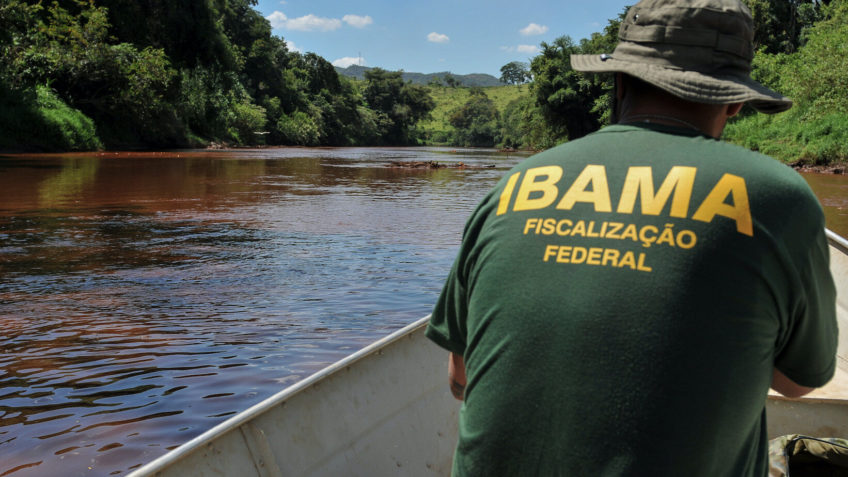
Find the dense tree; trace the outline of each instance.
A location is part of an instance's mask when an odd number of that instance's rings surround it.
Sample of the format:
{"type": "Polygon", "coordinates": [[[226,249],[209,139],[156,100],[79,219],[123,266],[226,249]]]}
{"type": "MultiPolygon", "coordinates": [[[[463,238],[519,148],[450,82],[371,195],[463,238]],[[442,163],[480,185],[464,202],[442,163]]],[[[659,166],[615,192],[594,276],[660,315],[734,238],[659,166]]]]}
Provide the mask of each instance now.
{"type": "Polygon", "coordinates": [[[454,136],[452,140],[452,144],[475,147],[492,147],[498,142],[499,129],[498,125],[499,113],[492,100],[480,88],[472,89],[470,96],[466,103],[454,111],[449,118],[449,122],[455,129],[454,136]]]}
{"type": "Polygon", "coordinates": [[[382,135],[386,142],[392,144],[408,144],[415,143],[417,139],[414,134],[412,127],[416,122],[428,116],[435,106],[432,98],[426,88],[403,81],[401,72],[389,72],[379,68],[375,68],[365,72],[365,77],[367,84],[364,90],[364,97],[367,105],[377,113],[382,135]]]}
{"type": "Polygon", "coordinates": [[[113,137],[119,143],[151,142],[155,144],[172,142],[178,139],[182,133],[179,123],[168,103],[174,97],[176,73],[162,50],[149,47],[139,49],[128,43],[114,43],[110,37],[107,10],[91,2],[71,1],[75,14],[56,3],[46,9],[30,8],[28,12],[36,14],[30,21],[29,33],[18,41],[11,58],[6,61],[6,73],[15,87],[23,88],[47,85],[72,107],[81,111],[97,123],[99,134],[113,137]],[[137,129],[125,127],[129,123],[145,126],[137,129]]]}
{"type": "Polygon", "coordinates": [[[0,81],[4,81],[5,88],[25,86],[33,73],[29,69],[37,68],[39,65],[26,65],[31,61],[32,51],[30,50],[37,40],[36,38],[37,18],[42,10],[41,4],[30,5],[25,2],[14,0],[7,0],[0,4],[0,81]]]}
{"type": "Polygon", "coordinates": [[[826,164],[838,161],[848,161],[848,97],[845,93],[848,84],[848,0],[833,0],[830,4],[821,6],[821,20],[807,30],[804,42],[795,53],[759,53],[754,60],[754,76],[760,81],[792,98],[795,104],[789,111],[778,115],[748,115],[730,123],[724,135],[730,140],[789,162],[800,162],[812,164],[826,164]]]}
{"type": "Polygon", "coordinates": [[[454,77],[454,76],[450,74],[446,74],[444,78],[444,82],[448,87],[455,88],[461,85],[461,82],[454,77]]]}
{"type": "Polygon", "coordinates": [[[821,18],[821,6],[829,2],[822,2],[818,0],[743,0],[748,6],[751,11],[754,21],[755,33],[754,41],[756,49],[768,53],[794,53],[803,42],[803,32],[821,18]]]}
{"type": "Polygon", "coordinates": [[[618,31],[624,12],[616,19],[610,20],[603,33],[595,33],[589,39],[585,39],[578,45],[568,36],[559,37],[550,44],[542,42],[542,53],[531,61],[531,71],[534,78],[533,89],[539,107],[549,126],[549,130],[557,140],[576,139],[596,130],[610,120],[610,96],[612,89],[612,80],[610,75],[588,75],[572,70],[569,57],[573,54],[595,54],[612,52],[618,40],[618,31]]]}
{"type": "MultiPolygon", "coordinates": [[[[227,9],[235,0],[97,0],[98,6],[107,7],[111,26],[110,33],[120,42],[131,43],[141,48],[150,47],[163,50],[177,68],[187,67],[220,65],[224,69],[230,70],[237,69],[237,59],[231,43],[224,30],[221,18],[228,19],[238,14],[227,9]]],[[[63,0],[64,4],[75,0],[63,0]]]]}
{"type": "Polygon", "coordinates": [[[532,70],[535,78],[534,87],[537,103],[556,136],[569,139],[576,139],[598,129],[601,123],[598,115],[592,112],[596,99],[604,93],[598,84],[586,79],[583,75],[572,69],[570,63],[570,55],[583,52],[568,36],[558,37],[552,44],[542,42],[542,53],[532,60],[532,70]]]}
{"type": "Polygon", "coordinates": [[[316,54],[289,52],[283,39],[272,34],[270,24],[255,8],[257,0],[56,0],[46,7],[39,0],[3,0],[0,4],[0,95],[4,109],[0,132],[0,145],[10,147],[21,132],[13,133],[9,121],[17,115],[36,123],[41,118],[62,116],[64,125],[75,124],[62,140],[43,130],[41,147],[70,148],[99,146],[101,137],[107,146],[160,146],[201,145],[211,140],[252,145],[265,141],[277,144],[332,145],[411,143],[414,139],[414,124],[434,107],[425,90],[402,83],[395,89],[389,77],[362,85],[340,78],[331,64],[316,54]],[[363,89],[376,92],[385,86],[391,99],[370,110],[363,89]],[[78,140],[80,134],[92,136],[87,141],[78,140]]]}
{"type": "Polygon", "coordinates": [[[503,146],[509,148],[526,148],[538,150],[549,148],[556,145],[557,139],[550,129],[548,124],[535,103],[535,98],[529,94],[509,103],[501,115],[500,128],[500,141],[503,146]]]}
{"type": "Polygon", "coordinates": [[[528,81],[531,77],[528,64],[523,62],[513,61],[501,67],[501,74],[500,81],[506,84],[522,84],[528,81]]]}
{"type": "Polygon", "coordinates": [[[442,80],[439,76],[433,76],[428,83],[429,86],[438,87],[444,86],[442,80]]]}
{"type": "Polygon", "coordinates": [[[784,64],[780,87],[797,101],[810,106],[810,117],[829,115],[833,114],[848,118],[848,45],[848,1],[842,0],[833,2],[831,7],[825,10],[822,21],[809,31],[807,41],[799,52],[786,60],[784,64]]]}
{"type": "Polygon", "coordinates": [[[78,110],[71,107],[61,100],[54,91],[44,85],[32,85],[34,78],[42,77],[45,70],[49,65],[44,49],[34,48],[40,37],[38,27],[43,10],[40,4],[29,4],[15,0],[9,0],[0,4],[0,148],[19,150],[43,150],[42,141],[46,146],[65,150],[84,149],[96,149],[101,147],[93,121],[78,110]]]}
{"type": "MultiPolygon", "coordinates": [[[[428,115],[434,104],[426,89],[404,82],[399,72],[373,71],[362,82],[339,77],[330,63],[315,54],[289,51],[284,40],[272,34],[270,24],[255,8],[257,0],[4,0],[0,2],[0,147],[15,147],[15,141],[63,149],[120,146],[202,145],[211,141],[250,144],[265,141],[275,144],[330,145],[413,144],[419,139],[415,123],[428,115]],[[17,120],[31,125],[26,131],[14,125],[17,120]]],[[[755,40],[758,50],[753,73],[756,79],[787,92],[800,105],[786,116],[808,128],[782,143],[802,144],[795,149],[819,158],[817,150],[839,150],[846,108],[844,97],[846,70],[844,29],[846,0],[743,0],[750,6],[755,22],[755,40]],[[820,146],[810,137],[831,137],[827,146],[820,146]]],[[[485,145],[498,140],[507,145],[541,148],[584,135],[609,122],[612,75],[586,75],[570,69],[570,54],[594,54],[613,51],[622,14],[601,31],[576,43],[566,36],[542,45],[542,51],[528,66],[514,61],[501,68],[503,82],[520,85],[532,76],[531,95],[512,103],[499,116],[488,98],[478,90],[448,118],[456,131],[455,143],[485,145]]],[[[442,83],[452,87],[461,86],[456,77],[446,73],[442,83]]]]}

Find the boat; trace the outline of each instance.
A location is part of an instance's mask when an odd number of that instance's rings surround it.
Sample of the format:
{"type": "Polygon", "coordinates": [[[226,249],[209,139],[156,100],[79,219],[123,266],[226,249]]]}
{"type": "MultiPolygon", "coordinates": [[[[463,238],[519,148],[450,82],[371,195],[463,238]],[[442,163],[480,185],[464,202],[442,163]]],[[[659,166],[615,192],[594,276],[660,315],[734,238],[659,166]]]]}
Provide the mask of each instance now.
{"type": "MultiPolygon", "coordinates": [[[[447,379],[447,353],[423,336],[429,317],[424,317],[232,417],[177,448],[132,472],[131,477],[255,476],[260,477],[298,476],[376,476],[393,475],[416,476],[450,476],[453,452],[458,433],[457,425],[460,403],[450,395],[447,379]]],[[[837,377],[830,384],[798,400],[771,394],[766,400],[769,439],[794,433],[818,437],[848,437],[848,332],[839,337],[837,377]]],[[[848,241],[828,229],[832,271],[838,292],[837,309],[839,328],[848,330],[848,241]]]]}

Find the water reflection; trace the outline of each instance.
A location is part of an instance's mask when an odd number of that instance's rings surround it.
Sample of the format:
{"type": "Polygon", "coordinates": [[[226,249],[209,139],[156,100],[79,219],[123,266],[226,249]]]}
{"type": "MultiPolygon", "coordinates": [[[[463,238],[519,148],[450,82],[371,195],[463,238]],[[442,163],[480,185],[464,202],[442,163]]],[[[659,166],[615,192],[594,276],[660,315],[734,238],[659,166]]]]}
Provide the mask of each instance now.
{"type": "Polygon", "coordinates": [[[124,473],[380,336],[427,313],[455,252],[463,225],[471,208],[507,169],[522,158],[476,151],[425,149],[291,149],[162,153],[0,157],[0,319],[6,335],[0,349],[0,475],[104,475],[124,473]],[[395,160],[429,160],[499,166],[495,169],[417,170],[385,167],[395,160]]]}
{"type": "Polygon", "coordinates": [[[831,229],[844,237],[848,237],[848,178],[844,175],[805,173],[803,176],[813,189],[820,200],[823,206],[827,224],[831,229]]]}
{"type": "Polygon", "coordinates": [[[80,158],[78,159],[64,159],[61,172],[56,175],[44,180],[39,186],[39,207],[44,208],[51,208],[80,196],[83,190],[92,183],[97,173],[99,162],[98,158],[80,158]]]}
{"type": "MultiPolygon", "coordinates": [[[[0,351],[0,476],[83,475],[121,474],[144,463],[344,355],[429,312],[456,251],[464,223],[473,206],[520,157],[477,151],[424,148],[398,149],[291,149],[0,157],[0,320],[5,336],[0,351]],[[390,161],[431,161],[497,166],[492,169],[410,169],[386,167],[390,161]]],[[[824,203],[830,227],[848,235],[845,211],[848,184],[842,176],[806,176],[824,203]]]]}

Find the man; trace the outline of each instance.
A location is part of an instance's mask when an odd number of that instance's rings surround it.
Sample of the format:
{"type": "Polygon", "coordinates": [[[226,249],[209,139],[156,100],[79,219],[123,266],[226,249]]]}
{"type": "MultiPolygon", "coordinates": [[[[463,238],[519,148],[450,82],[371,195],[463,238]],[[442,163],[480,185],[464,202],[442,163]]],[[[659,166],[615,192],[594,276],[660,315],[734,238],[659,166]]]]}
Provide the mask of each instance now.
{"type": "Polygon", "coordinates": [[[717,140],[727,121],[746,103],[765,114],[788,110],[792,101],[750,79],[752,24],[748,10],[737,0],[644,0],[630,9],[620,29],[620,43],[611,55],[571,57],[575,70],[616,73],[618,124],[534,156],[513,169],[480,204],[467,223],[461,249],[433,313],[427,336],[450,352],[451,387],[462,403],[454,475],[559,475],[766,476],[767,469],[765,398],[770,386],[789,396],[800,396],[827,382],[834,374],[836,341],[835,302],[821,207],[801,176],[773,159],[717,140]]]}

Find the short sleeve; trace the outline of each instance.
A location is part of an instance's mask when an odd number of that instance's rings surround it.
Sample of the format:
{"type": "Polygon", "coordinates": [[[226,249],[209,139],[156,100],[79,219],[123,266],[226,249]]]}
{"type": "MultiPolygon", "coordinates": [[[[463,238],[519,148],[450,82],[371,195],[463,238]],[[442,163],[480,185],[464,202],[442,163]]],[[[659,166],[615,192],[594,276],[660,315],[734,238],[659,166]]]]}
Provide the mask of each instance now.
{"type": "Polygon", "coordinates": [[[464,356],[467,344],[469,290],[468,283],[470,272],[475,262],[475,251],[481,232],[492,213],[497,200],[507,181],[505,176],[479,204],[466,223],[459,252],[432,313],[425,335],[438,345],[447,350],[464,356]]]}
{"type": "Polygon", "coordinates": [[[461,268],[462,255],[456,259],[432,313],[431,318],[425,333],[429,339],[448,351],[463,355],[466,347],[466,341],[467,329],[465,320],[467,315],[467,305],[466,286],[461,282],[458,272],[461,268]]]}
{"type": "Polygon", "coordinates": [[[829,266],[829,249],[824,229],[823,226],[809,247],[805,263],[800,266],[801,299],[793,317],[792,327],[775,359],[775,366],[794,382],[802,386],[817,387],[824,385],[833,377],[836,366],[836,352],[838,341],[838,333],[835,304],[836,300],[836,292],[829,266]]]}

